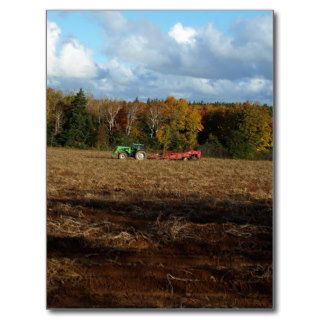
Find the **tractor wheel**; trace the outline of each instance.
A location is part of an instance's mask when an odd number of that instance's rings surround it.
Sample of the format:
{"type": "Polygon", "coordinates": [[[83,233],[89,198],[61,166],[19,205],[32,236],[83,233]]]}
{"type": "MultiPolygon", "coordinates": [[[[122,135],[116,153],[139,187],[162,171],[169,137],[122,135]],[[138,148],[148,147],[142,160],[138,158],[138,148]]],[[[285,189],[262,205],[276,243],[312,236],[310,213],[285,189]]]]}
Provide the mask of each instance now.
{"type": "Polygon", "coordinates": [[[142,151],[137,151],[135,155],[135,159],[138,160],[144,160],[146,157],[146,153],[142,151]]]}
{"type": "Polygon", "coordinates": [[[118,158],[118,159],[122,160],[126,160],[128,156],[127,155],[127,154],[123,152],[124,153],[119,153],[118,158]]]}

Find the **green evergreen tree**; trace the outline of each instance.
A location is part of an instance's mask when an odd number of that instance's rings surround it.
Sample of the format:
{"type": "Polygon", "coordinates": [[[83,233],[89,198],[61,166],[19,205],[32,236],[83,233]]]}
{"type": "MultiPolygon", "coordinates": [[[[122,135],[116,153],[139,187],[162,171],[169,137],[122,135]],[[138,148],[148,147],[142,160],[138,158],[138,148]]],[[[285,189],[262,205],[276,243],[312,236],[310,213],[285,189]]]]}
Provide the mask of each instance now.
{"type": "Polygon", "coordinates": [[[71,104],[70,108],[68,112],[68,116],[66,138],[66,145],[74,147],[83,148],[92,146],[94,143],[94,125],[92,117],[86,110],[87,99],[82,89],[81,88],[74,98],[71,104]]]}

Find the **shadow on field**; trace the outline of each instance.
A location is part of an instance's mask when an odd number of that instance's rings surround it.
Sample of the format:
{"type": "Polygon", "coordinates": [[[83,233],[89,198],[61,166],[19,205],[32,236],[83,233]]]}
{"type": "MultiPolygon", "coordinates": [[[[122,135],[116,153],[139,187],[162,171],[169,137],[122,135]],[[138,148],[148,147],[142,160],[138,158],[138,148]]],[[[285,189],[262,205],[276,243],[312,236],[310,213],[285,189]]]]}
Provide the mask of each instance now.
{"type": "Polygon", "coordinates": [[[102,246],[93,246],[92,243],[83,237],[67,237],[55,236],[47,235],[47,249],[50,254],[54,256],[78,255],[79,254],[83,255],[98,254],[107,254],[110,259],[115,256],[120,257],[128,257],[133,255],[132,251],[127,250],[123,249],[115,249],[114,247],[102,246]]]}
{"type": "Polygon", "coordinates": [[[56,198],[52,198],[48,200],[48,206],[54,206],[58,204],[75,207],[80,207],[92,210],[95,215],[103,214],[104,212],[115,215],[136,218],[151,221],[156,220],[160,215],[164,220],[173,216],[182,218],[189,222],[201,224],[212,223],[234,223],[242,226],[246,224],[272,227],[272,201],[266,200],[262,201],[258,200],[252,201],[235,201],[227,200],[223,201],[218,199],[184,200],[173,199],[163,200],[141,200],[137,199],[123,200],[94,199],[56,198]]]}
{"type": "Polygon", "coordinates": [[[169,198],[169,194],[160,194],[158,199],[148,200],[135,196],[130,198],[122,192],[111,191],[100,194],[96,192],[89,198],[90,192],[81,190],[65,197],[48,199],[47,248],[47,308],[108,308],[112,307],[123,308],[143,307],[154,308],[272,308],[272,201],[237,200],[169,198]]]}

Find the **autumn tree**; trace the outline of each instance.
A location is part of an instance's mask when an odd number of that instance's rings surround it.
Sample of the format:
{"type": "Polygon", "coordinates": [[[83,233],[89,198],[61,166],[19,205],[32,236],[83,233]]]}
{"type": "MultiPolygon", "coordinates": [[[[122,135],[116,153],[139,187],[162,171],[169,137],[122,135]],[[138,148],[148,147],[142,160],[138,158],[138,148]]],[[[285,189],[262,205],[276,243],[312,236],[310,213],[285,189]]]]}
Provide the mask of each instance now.
{"type": "Polygon", "coordinates": [[[128,135],[129,137],[133,126],[137,119],[138,113],[141,108],[141,106],[140,102],[136,99],[135,101],[126,105],[126,125],[125,129],[127,137],[128,135]]]}
{"type": "Polygon", "coordinates": [[[253,159],[257,153],[271,150],[272,146],[272,129],[270,116],[267,110],[258,106],[250,105],[245,105],[242,109],[240,108],[236,109],[234,116],[236,119],[236,126],[232,128],[229,135],[226,140],[227,145],[233,157],[253,159]]]}
{"type": "Polygon", "coordinates": [[[114,128],[116,127],[116,118],[120,110],[122,109],[123,105],[120,101],[105,99],[101,100],[100,104],[101,110],[101,121],[106,125],[109,137],[109,142],[112,140],[114,128]]]}
{"type": "Polygon", "coordinates": [[[63,97],[63,93],[61,91],[55,90],[51,88],[48,88],[47,91],[47,115],[47,123],[54,123],[55,117],[55,111],[57,104],[61,101],[63,97]]]}
{"type": "Polygon", "coordinates": [[[48,88],[47,93],[47,136],[48,144],[52,146],[59,145],[61,136],[63,134],[64,126],[68,118],[67,113],[72,101],[73,97],[69,95],[65,95],[60,91],[48,88]]]}
{"type": "Polygon", "coordinates": [[[89,98],[87,102],[87,111],[92,115],[95,120],[96,126],[96,137],[95,146],[100,149],[106,149],[107,147],[107,130],[108,132],[107,126],[104,120],[104,114],[101,101],[102,100],[92,99],[89,98]]]}
{"type": "Polygon", "coordinates": [[[200,114],[189,106],[186,100],[182,99],[177,100],[173,97],[168,97],[165,102],[166,106],[162,113],[165,122],[161,126],[157,132],[156,136],[163,147],[164,150],[168,149],[183,150],[193,148],[197,143],[197,135],[203,128],[200,114]]]}
{"type": "Polygon", "coordinates": [[[62,118],[63,114],[62,113],[61,102],[63,98],[63,93],[50,88],[48,88],[47,91],[47,99],[46,103],[47,111],[46,115],[47,117],[47,138],[48,144],[53,145],[55,145],[55,137],[60,130],[62,122],[62,118]]]}
{"type": "Polygon", "coordinates": [[[163,118],[163,112],[165,105],[166,104],[162,101],[150,101],[149,99],[149,103],[146,104],[145,111],[145,115],[146,123],[150,131],[150,138],[154,138],[162,123],[164,119],[163,118]]]}
{"type": "Polygon", "coordinates": [[[65,94],[57,90],[47,88],[47,143],[51,146],[68,146],[84,148],[90,147],[107,148],[115,144],[123,144],[128,145],[134,142],[145,143],[148,148],[171,150],[187,150],[198,145],[206,155],[222,157],[247,158],[269,158],[272,153],[272,108],[258,103],[208,103],[203,101],[190,103],[183,99],[168,97],[165,101],[148,99],[147,103],[136,100],[132,102],[104,99],[95,99],[81,90],[76,94],[65,94]]]}
{"type": "Polygon", "coordinates": [[[87,102],[86,107],[87,111],[94,116],[99,126],[102,122],[102,116],[103,116],[101,100],[87,98],[87,102]]]}
{"type": "Polygon", "coordinates": [[[200,143],[207,143],[210,137],[211,141],[218,145],[221,144],[233,158],[254,158],[258,153],[271,151],[272,145],[272,119],[269,110],[256,104],[245,103],[243,104],[236,104],[231,107],[219,106],[209,109],[207,113],[204,117],[205,121],[203,122],[205,134],[200,135],[200,143]]]}

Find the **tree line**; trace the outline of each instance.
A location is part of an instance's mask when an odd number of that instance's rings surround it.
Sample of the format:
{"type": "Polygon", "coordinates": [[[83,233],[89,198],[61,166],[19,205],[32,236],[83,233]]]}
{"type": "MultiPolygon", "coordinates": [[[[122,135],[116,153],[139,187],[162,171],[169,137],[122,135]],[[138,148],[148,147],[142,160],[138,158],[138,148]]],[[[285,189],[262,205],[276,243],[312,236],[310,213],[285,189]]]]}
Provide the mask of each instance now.
{"type": "Polygon", "coordinates": [[[242,158],[249,159],[268,157],[272,154],[272,108],[266,105],[262,106],[258,103],[220,103],[188,102],[184,99],[177,99],[171,96],[164,100],[148,99],[145,103],[137,99],[130,101],[107,99],[95,99],[81,89],[76,93],[65,94],[52,88],[47,88],[47,146],[53,146],[83,148],[95,148],[107,151],[117,145],[129,145],[135,142],[145,144],[148,149],[155,150],[174,150],[181,151],[199,147],[207,156],[242,158]]]}

